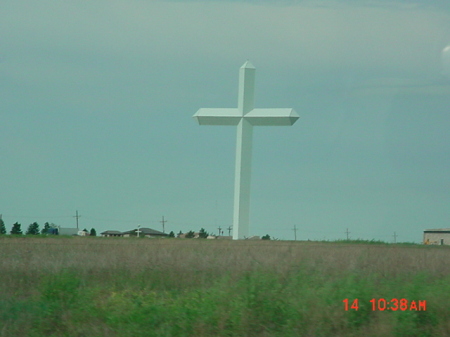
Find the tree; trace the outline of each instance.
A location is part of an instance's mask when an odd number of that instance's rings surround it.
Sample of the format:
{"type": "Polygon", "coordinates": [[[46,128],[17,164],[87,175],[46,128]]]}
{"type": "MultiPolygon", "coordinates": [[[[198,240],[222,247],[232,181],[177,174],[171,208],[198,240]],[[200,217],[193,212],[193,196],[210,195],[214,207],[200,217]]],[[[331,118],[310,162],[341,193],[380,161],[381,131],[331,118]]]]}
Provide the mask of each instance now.
{"type": "Polygon", "coordinates": [[[193,231],[189,231],[186,235],[185,238],[194,238],[195,234],[193,231]]]}
{"type": "Polygon", "coordinates": [[[6,228],[4,223],[1,217],[1,214],[0,216],[0,235],[2,235],[6,234],[6,228]]]}
{"type": "Polygon", "coordinates": [[[264,240],[271,240],[270,235],[267,234],[260,239],[264,240]]]}
{"type": "Polygon", "coordinates": [[[91,228],[90,232],[90,236],[96,236],[96,230],[93,228],[91,228]]]}
{"type": "Polygon", "coordinates": [[[199,232],[199,238],[207,238],[209,236],[208,232],[206,232],[204,228],[201,228],[199,232]]]}
{"type": "Polygon", "coordinates": [[[171,231],[168,236],[168,237],[173,238],[175,237],[175,235],[173,231],[171,231]]]}
{"type": "Polygon", "coordinates": [[[39,228],[39,226],[37,222],[33,222],[35,223],[30,224],[26,232],[26,235],[38,235],[40,233],[39,228]]]}
{"type": "Polygon", "coordinates": [[[41,234],[48,234],[48,230],[50,229],[50,225],[47,221],[44,225],[43,229],[41,230],[41,234]]]}
{"type": "Polygon", "coordinates": [[[17,221],[16,223],[14,223],[11,232],[10,230],[10,234],[15,235],[22,235],[21,224],[20,225],[17,221]]]}

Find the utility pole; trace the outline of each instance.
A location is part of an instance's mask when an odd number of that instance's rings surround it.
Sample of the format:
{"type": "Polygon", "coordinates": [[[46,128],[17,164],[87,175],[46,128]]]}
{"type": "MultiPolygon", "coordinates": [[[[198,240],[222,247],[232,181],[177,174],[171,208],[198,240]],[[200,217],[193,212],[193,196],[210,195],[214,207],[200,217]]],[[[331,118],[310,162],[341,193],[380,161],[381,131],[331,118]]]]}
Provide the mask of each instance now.
{"type": "Polygon", "coordinates": [[[228,236],[232,236],[231,235],[232,226],[231,225],[227,228],[228,232],[228,236]]]}
{"type": "Polygon", "coordinates": [[[292,230],[294,231],[295,241],[297,241],[297,236],[296,235],[298,228],[297,230],[296,225],[294,225],[294,228],[292,230]]]}
{"type": "MultiPolygon", "coordinates": [[[[218,227],[218,230],[219,230],[219,235],[218,236],[220,236],[221,235],[221,230],[222,230],[220,226],[218,227]]],[[[222,232],[223,232],[223,231],[222,232]]]]}
{"type": "Polygon", "coordinates": [[[398,235],[397,236],[395,231],[393,236],[394,238],[394,243],[396,243],[396,238],[398,235]]]}
{"type": "Polygon", "coordinates": [[[162,221],[160,221],[162,224],[163,229],[163,233],[165,233],[165,223],[169,221],[164,220],[164,216],[162,216],[162,221]]]}
{"type": "Polygon", "coordinates": [[[349,236],[350,232],[349,232],[347,227],[345,234],[346,232],[347,238],[347,242],[349,240],[349,236]]]}
{"type": "Polygon", "coordinates": [[[78,210],[76,210],[76,215],[74,216],[76,219],[77,230],[78,228],[79,230],[78,220],[81,216],[78,215],[78,210]]]}

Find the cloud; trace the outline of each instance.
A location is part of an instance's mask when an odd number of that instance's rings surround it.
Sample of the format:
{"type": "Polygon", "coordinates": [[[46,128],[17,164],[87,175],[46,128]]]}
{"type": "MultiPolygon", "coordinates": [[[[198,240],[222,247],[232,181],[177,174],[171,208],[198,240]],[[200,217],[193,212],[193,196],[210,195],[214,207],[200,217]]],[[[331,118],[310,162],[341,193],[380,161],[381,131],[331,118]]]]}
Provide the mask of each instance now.
{"type": "Polygon", "coordinates": [[[44,0],[37,2],[8,2],[0,15],[4,61],[1,69],[17,82],[35,81],[66,82],[98,79],[113,73],[117,76],[126,76],[125,72],[136,73],[164,63],[164,69],[183,72],[188,64],[218,64],[223,61],[239,64],[249,57],[257,66],[278,68],[300,74],[321,74],[358,72],[363,73],[377,72],[381,77],[394,76],[420,76],[441,71],[441,51],[450,38],[450,22],[448,12],[438,12],[431,9],[401,7],[396,8],[359,6],[347,1],[345,6],[333,6],[333,2],[292,2],[284,6],[272,6],[268,1],[257,6],[248,2],[208,2],[112,1],[56,3],[44,0]]]}

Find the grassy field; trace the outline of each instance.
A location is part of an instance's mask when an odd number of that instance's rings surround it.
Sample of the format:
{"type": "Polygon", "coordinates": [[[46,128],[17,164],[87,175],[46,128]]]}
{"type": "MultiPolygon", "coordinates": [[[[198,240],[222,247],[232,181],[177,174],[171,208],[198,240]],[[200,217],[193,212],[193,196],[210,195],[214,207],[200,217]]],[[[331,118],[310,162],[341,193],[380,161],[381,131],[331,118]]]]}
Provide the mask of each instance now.
{"type": "Polygon", "coordinates": [[[450,246],[396,245],[338,242],[240,241],[185,239],[103,238],[82,237],[71,238],[0,237],[0,336],[66,336],[70,337],[87,336],[129,337],[152,336],[450,336],[450,246]],[[398,310],[372,310],[372,298],[379,299],[407,299],[398,310]],[[426,301],[426,307],[414,308],[413,301],[426,301]],[[349,307],[357,298],[358,310],[349,307]],[[344,306],[344,298],[349,300],[348,311],[344,306]]]}

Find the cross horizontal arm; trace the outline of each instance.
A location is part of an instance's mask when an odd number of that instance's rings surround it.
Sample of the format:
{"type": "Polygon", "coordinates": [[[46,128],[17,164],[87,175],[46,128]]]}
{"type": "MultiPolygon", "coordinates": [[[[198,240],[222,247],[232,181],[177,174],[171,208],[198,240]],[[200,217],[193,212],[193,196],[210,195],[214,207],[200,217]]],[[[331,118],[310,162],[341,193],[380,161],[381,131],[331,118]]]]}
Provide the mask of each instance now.
{"type": "Polygon", "coordinates": [[[299,119],[299,115],[295,111],[294,109],[288,108],[283,109],[254,109],[246,114],[245,114],[244,118],[253,126],[291,126],[299,119]]]}
{"type": "Polygon", "coordinates": [[[237,108],[200,108],[192,117],[198,120],[199,125],[237,125],[242,118],[242,115],[237,108]]]}

